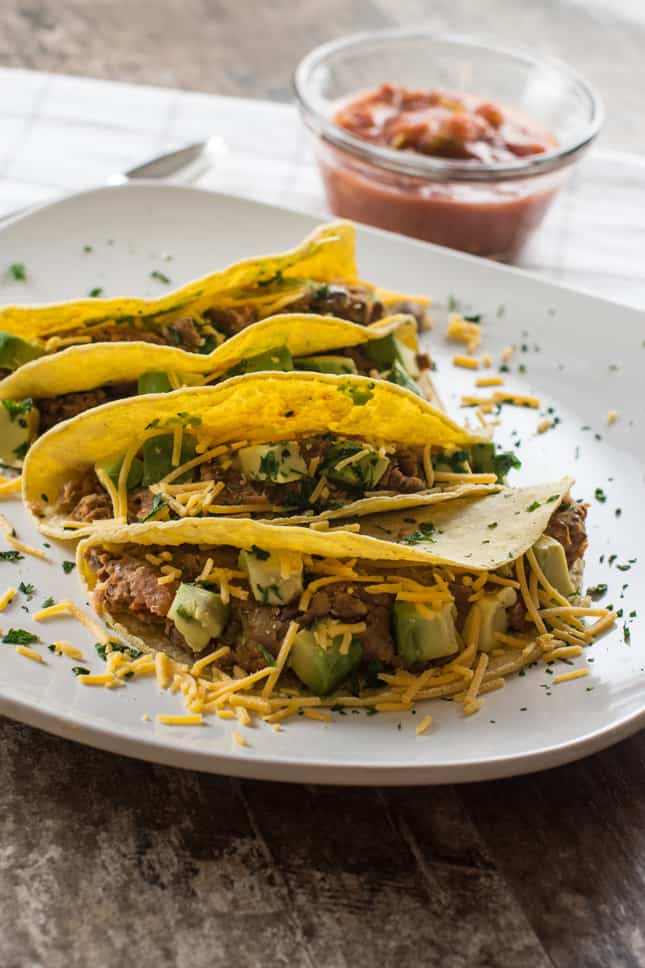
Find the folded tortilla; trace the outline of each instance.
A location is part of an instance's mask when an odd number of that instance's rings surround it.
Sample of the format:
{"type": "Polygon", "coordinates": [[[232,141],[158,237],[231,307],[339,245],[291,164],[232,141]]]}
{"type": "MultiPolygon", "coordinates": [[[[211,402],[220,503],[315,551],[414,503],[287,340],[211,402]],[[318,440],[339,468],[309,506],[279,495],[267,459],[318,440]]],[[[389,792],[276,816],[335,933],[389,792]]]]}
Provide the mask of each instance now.
{"type": "MultiPolygon", "coordinates": [[[[107,463],[136,455],[147,438],[179,434],[178,455],[186,439],[190,438],[197,458],[192,458],[191,468],[220,445],[243,446],[312,438],[324,434],[407,448],[435,447],[448,452],[484,441],[482,437],[467,430],[410,391],[393,384],[361,377],[290,372],[253,374],[232,378],[214,387],[200,387],[130,398],[101,406],[53,428],[33,445],[24,464],[23,494],[45,534],[68,539],[86,534],[104,525],[105,521],[71,522],[55,506],[63,487],[107,463]]],[[[378,494],[333,508],[329,517],[344,513],[367,513],[371,507],[382,510],[384,498],[378,494]]],[[[125,518],[127,498],[124,479],[113,497],[113,515],[125,518]]],[[[216,510],[217,501],[210,501],[208,513],[235,513],[233,508],[216,510]]],[[[448,475],[450,485],[469,482],[465,475],[448,475]]],[[[185,460],[173,465],[175,480],[185,460]]],[[[421,495],[401,495],[397,500],[412,496],[418,503],[421,495]]],[[[493,484],[494,475],[481,483],[493,484]]]]}
{"type": "MultiPolygon", "coordinates": [[[[164,652],[183,666],[227,644],[232,652],[223,659],[224,671],[213,665],[199,673],[209,677],[214,667],[225,691],[226,669],[234,662],[247,672],[273,664],[284,644],[282,636],[290,621],[307,630],[305,648],[313,651],[312,634],[322,650],[348,655],[350,639],[355,655],[327,685],[338,686],[351,665],[353,699],[346,696],[339,704],[359,705],[358,696],[409,702],[427,698],[460,696],[473,703],[466,690],[483,651],[488,655],[478,688],[523,668],[555,645],[562,623],[573,622],[571,634],[579,635],[576,612],[541,572],[534,549],[569,493],[571,478],[552,483],[485,494],[465,487],[457,497],[437,496],[431,505],[367,519],[358,533],[342,530],[323,532],[296,526],[282,527],[252,520],[208,519],[109,527],[78,544],[77,571],[98,612],[118,635],[140,650],[164,652]],[[184,589],[205,587],[232,602],[223,631],[198,649],[176,634],[175,616],[167,604],[184,589]],[[237,552],[272,562],[282,578],[299,573],[302,581],[283,606],[260,597],[237,552]],[[439,622],[451,626],[452,646],[428,658],[411,652],[400,622],[439,622]],[[513,619],[522,631],[498,638],[495,629],[504,628],[519,604],[523,611],[513,619]],[[490,607],[500,609],[507,618],[486,628],[490,607]],[[386,675],[378,684],[374,671],[386,675]]],[[[290,687],[289,661],[305,684],[295,654],[297,640],[284,669],[290,687]]],[[[578,550],[581,565],[586,541],[578,550]]],[[[339,702],[336,694],[327,704],[339,702]]]]}
{"type": "MultiPolygon", "coordinates": [[[[225,310],[243,306],[252,307],[256,320],[274,315],[301,296],[307,283],[363,286],[370,297],[384,306],[383,315],[388,315],[387,308],[401,304],[407,297],[360,282],[355,261],[355,230],[349,222],[337,222],[319,227],[297,247],[286,253],[253,258],[235,264],[222,271],[205,276],[157,299],[128,298],[75,300],[57,304],[30,306],[8,306],[0,310],[0,331],[14,335],[43,347],[46,352],[55,352],[68,345],[95,340],[97,332],[106,328],[115,330],[117,340],[119,325],[125,330],[151,330],[158,333],[177,320],[193,317],[203,322],[203,314],[213,309],[225,310]]],[[[415,297],[416,304],[425,308],[429,300],[415,297]]],[[[211,326],[202,331],[216,333],[211,326]]],[[[221,332],[214,342],[226,337],[221,332]]],[[[127,339],[136,339],[132,332],[127,339]]],[[[175,357],[179,365],[182,357],[175,357]]]]}

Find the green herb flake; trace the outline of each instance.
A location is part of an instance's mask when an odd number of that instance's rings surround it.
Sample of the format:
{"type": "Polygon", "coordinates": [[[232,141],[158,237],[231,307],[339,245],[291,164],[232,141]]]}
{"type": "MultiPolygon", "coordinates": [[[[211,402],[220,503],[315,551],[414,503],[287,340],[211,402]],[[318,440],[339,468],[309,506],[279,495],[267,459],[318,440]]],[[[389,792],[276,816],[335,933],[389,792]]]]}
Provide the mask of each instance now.
{"type": "Polygon", "coordinates": [[[156,494],[155,493],[150,511],[146,514],[141,522],[145,522],[152,518],[163,509],[167,507],[167,503],[163,498],[161,494],[156,494]]]}
{"type": "Polygon", "coordinates": [[[631,644],[631,631],[626,623],[623,626],[623,634],[624,640],[627,645],[631,644]]]}
{"type": "Polygon", "coordinates": [[[601,487],[597,487],[594,492],[595,497],[600,503],[604,503],[607,499],[606,495],[604,491],[601,487]]]}
{"type": "Polygon", "coordinates": [[[423,542],[428,542],[432,543],[436,540],[433,536],[436,527],[430,522],[424,522],[419,524],[419,527],[409,535],[402,539],[403,543],[408,544],[415,544],[423,542]]]}
{"type": "Polygon", "coordinates": [[[15,562],[23,559],[25,555],[15,550],[11,550],[9,551],[4,551],[0,552],[0,561],[8,561],[15,562]]]}
{"type": "Polygon", "coordinates": [[[587,589],[586,594],[594,601],[599,599],[607,593],[608,587],[607,583],[599,583],[598,585],[592,586],[587,589]]]}
{"type": "Polygon", "coordinates": [[[73,674],[77,677],[83,675],[90,675],[90,670],[84,667],[78,666],[74,666],[71,670],[73,674]]]}
{"type": "Polygon", "coordinates": [[[357,385],[350,383],[344,383],[337,387],[338,392],[342,393],[349,397],[355,406],[364,406],[373,397],[374,393],[375,383],[371,381],[364,385],[361,381],[361,385],[357,385]]]}
{"type": "Polygon", "coordinates": [[[546,503],[551,503],[557,500],[559,500],[560,496],[559,494],[554,494],[550,496],[547,499],[546,503]]]}
{"type": "Polygon", "coordinates": [[[498,527],[498,522],[496,521],[489,523],[487,526],[488,529],[494,529],[498,527]]]}
{"type": "Polygon", "coordinates": [[[6,644],[25,645],[40,642],[39,636],[26,630],[10,628],[8,632],[2,637],[2,642],[6,644]]]}
{"type": "Polygon", "coordinates": [[[4,400],[2,402],[3,407],[7,412],[12,423],[18,420],[21,426],[23,426],[19,419],[31,411],[34,405],[32,398],[27,398],[20,401],[4,400]]]}
{"type": "Polygon", "coordinates": [[[275,666],[276,662],[272,654],[263,646],[259,644],[258,646],[258,650],[262,656],[267,666],[275,666]]]}
{"type": "Polygon", "coordinates": [[[93,298],[97,298],[103,295],[104,291],[103,287],[94,287],[88,292],[88,297],[93,298]]]}
{"type": "Polygon", "coordinates": [[[10,264],[8,271],[12,278],[16,281],[27,281],[27,271],[24,263],[17,262],[10,264]]]}
{"type": "Polygon", "coordinates": [[[62,568],[65,574],[70,574],[74,570],[75,566],[75,562],[68,560],[62,561],[62,568]]]}
{"type": "Polygon", "coordinates": [[[93,246],[88,244],[87,244],[83,246],[83,252],[85,253],[89,253],[93,251],[93,246]]]}
{"type": "Polygon", "coordinates": [[[159,270],[154,270],[150,272],[150,277],[164,284],[170,284],[171,280],[166,274],[159,270]]]}
{"type": "Polygon", "coordinates": [[[41,607],[44,609],[52,607],[55,603],[55,601],[53,597],[49,596],[43,602],[41,607]]]}
{"type": "Polygon", "coordinates": [[[19,591],[26,596],[29,601],[35,596],[36,592],[35,586],[29,583],[25,583],[21,581],[18,587],[19,591]]]}
{"type": "Polygon", "coordinates": [[[538,509],[541,505],[539,501],[534,501],[525,509],[529,512],[533,512],[538,509]]]}

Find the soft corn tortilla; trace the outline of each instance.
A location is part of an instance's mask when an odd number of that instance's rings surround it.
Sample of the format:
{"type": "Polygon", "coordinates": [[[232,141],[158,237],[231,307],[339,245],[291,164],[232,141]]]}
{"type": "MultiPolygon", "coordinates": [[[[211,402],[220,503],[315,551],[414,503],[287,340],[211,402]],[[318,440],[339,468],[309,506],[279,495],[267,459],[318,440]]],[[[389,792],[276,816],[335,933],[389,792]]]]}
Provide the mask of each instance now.
{"type": "MultiPolygon", "coordinates": [[[[55,304],[31,306],[9,306],[0,310],[0,330],[43,345],[48,338],[78,332],[80,336],[94,327],[112,323],[141,321],[156,329],[187,315],[202,313],[216,303],[223,307],[252,302],[262,306],[266,303],[266,315],[279,311],[280,306],[271,307],[276,295],[297,294],[299,279],[310,279],[323,283],[341,282],[347,285],[357,284],[359,280],[355,258],[355,229],[349,222],[337,222],[319,227],[296,248],[286,253],[253,258],[235,264],[222,271],[205,276],[157,299],[129,298],[103,299],[85,299],[55,304]],[[270,284],[279,279],[277,290],[270,284]]],[[[400,300],[401,295],[371,287],[386,306],[400,300]]],[[[429,300],[414,298],[422,304],[429,300]]]]}
{"type": "Polygon", "coordinates": [[[467,430],[410,391],[384,381],[376,381],[360,376],[338,376],[299,372],[253,374],[233,378],[213,387],[197,387],[164,394],[151,394],[106,404],[52,428],[31,447],[25,462],[23,476],[23,496],[28,505],[45,511],[38,524],[45,534],[68,539],[90,533],[98,526],[90,524],[73,532],[64,530],[64,518],[51,510],[64,483],[99,463],[120,456],[153,425],[161,434],[181,420],[191,420],[190,433],[210,447],[244,440],[255,443],[292,439],[326,432],[419,447],[430,444],[447,448],[462,448],[482,441],[482,437],[467,430]]]}
{"type": "MultiPolygon", "coordinates": [[[[184,544],[218,547],[229,546],[245,549],[255,546],[271,551],[290,551],[336,559],[348,558],[391,563],[392,568],[415,564],[446,565],[474,572],[495,570],[513,563],[531,547],[544,532],[552,514],[573,483],[570,477],[557,482],[484,494],[474,486],[466,486],[454,500],[437,494],[432,505],[418,508],[416,512],[398,511],[361,522],[361,534],[344,531],[321,532],[296,526],[284,527],[247,519],[187,519],[179,521],[106,527],[80,543],[77,550],[78,573],[86,591],[92,593],[97,578],[87,564],[86,555],[90,549],[131,544],[169,549],[184,544]],[[409,535],[418,524],[429,521],[435,525],[434,541],[407,543],[399,539],[402,530],[409,535]]],[[[110,627],[140,649],[165,651],[180,662],[186,655],[175,649],[168,639],[137,618],[134,612],[103,615],[110,627]]]]}
{"type": "MultiPolygon", "coordinates": [[[[112,383],[135,381],[145,372],[160,371],[174,374],[180,382],[188,386],[202,383],[206,377],[216,379],[245,359],[278,347],[286,347],[294,357],[310,356],[361,345],[393,333],[415,352],[418,348],[415,323],[412,317],[401,314],[392,316],[366,327],[334,317],[311,314],[281,314],[256,322],[223,343],[209,354],[202,355],[173,347],[134,342],[101,342],[71,346],[55,354],[45,355],[22,366],[0,381],[0,400],[22,400],[28,398],[56,397],[68,393],[91,390],[112,383]]],[[[440,406],[438,396],[430,380],[426,377],[427,398],[436,406],[440,406]]]]}

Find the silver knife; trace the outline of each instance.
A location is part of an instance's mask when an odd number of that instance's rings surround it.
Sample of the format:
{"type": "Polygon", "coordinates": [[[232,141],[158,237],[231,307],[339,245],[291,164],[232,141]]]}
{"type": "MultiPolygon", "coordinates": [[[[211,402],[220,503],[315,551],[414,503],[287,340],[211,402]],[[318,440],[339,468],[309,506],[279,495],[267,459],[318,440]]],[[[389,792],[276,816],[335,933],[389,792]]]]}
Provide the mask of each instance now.
{"type": "MultiPolygon", "coordinates": [[[[205,140],[193,143],[181,148],[150,159],[123,172],[114,174],[107,179],[107,184],[111,186],[124,184],[139,180],[168,180],[182,172],[182,182],[187,183],[195,180],[209,168],[217,156],[221,157],[227,153],[228,147],[221,137],[213,136],[205,140]]],[[[45,201],[8,212],[0,216],[0,223],[50,203],[45,201]]]]}

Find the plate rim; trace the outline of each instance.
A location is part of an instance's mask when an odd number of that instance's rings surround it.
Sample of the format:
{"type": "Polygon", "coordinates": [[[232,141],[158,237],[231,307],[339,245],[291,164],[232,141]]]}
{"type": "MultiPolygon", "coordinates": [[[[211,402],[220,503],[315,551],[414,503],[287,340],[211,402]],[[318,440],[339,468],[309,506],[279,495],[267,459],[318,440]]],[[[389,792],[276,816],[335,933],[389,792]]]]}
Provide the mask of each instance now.
{"type": "MultiPolygon", "coordinates": [[[[159,736],[128,735],[91,721],[79,722],[78,718],[58,710],[44,709],[31,700],[4,691],[0,680],[0,714],[21,723],[93,748],[167,766],[229,776],[288,782],[348,786],[394,786],[478,782],[531,773],[565,764],[607,748],[645,727],[645,698],[641,708],[565,743],[553,744],[536,750],[442,764],[367,764],[363,761],[328,762],[280,756],[268,758],[265,754],[189,749],[164,740],[159,736]]],[[[327,216],[302,209],[267,203],[239,195],[193,186],[142,180],[118,186],[101,186],[62,196],[18,214],[0,226],[0,238],[16,225],[29,221],[43,212],[109,194],[159,193],[176,195],[204,195],[282,214],[303,216],[319,222],[327,216]]],[[[585,297],[606,308],[636,314],[640,311],[628,303],[607,299],[585,289],[550,280],[519,267],[501,264],[362,224],[355,222],[359,243],[361,234],[381,237],[395,244],[403,240],[431,256],[435,253],[465,266],[486,264],[494,273],[504,273],[554,291],[585,297]]]]}

